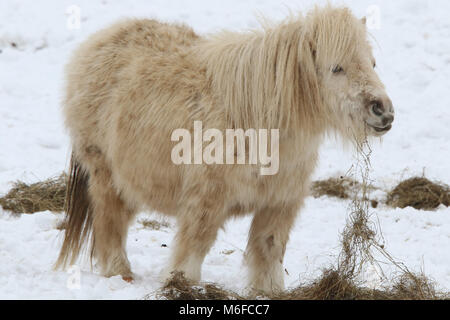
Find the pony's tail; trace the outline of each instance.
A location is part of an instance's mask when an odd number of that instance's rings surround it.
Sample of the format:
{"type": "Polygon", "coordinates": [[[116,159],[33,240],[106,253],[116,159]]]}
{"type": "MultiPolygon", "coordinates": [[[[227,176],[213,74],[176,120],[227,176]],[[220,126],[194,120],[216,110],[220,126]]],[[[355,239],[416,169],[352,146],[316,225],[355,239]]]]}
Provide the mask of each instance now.
{"type": "MultiPolygon", "coordinates": [[[[64,241],[58,258],[54,267],[55,269],[64,268],[74,264],[79,256],[85,244],[90,240],[92,225],[92,212],[91,203],[88,191],[89,179],[89,174],[81,165],[72,152],[69,175],[67,184],[65,204],[64,209],[66,214],[64,223],[65,227],[65,232],[64,241]]],[[[91,259],[92,257],[92,247],[91,249],[91,259]]]]}

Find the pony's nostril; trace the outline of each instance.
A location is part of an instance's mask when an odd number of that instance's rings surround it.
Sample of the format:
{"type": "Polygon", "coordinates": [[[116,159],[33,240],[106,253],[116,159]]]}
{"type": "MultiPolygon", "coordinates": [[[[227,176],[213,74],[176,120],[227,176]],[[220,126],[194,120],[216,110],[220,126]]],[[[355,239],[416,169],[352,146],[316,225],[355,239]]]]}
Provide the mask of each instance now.
{"type": "Polygon", "coordinates": [[[380,117],[381,116],[383,115],[384,111],[383,105],[380,102],[376,101],[372,103],[372,111],[375,115],[380,117]]]}
{"type": "Polygon", "coordinates": [[[382,122],[383,126],[386,126],[392,123],[393,123],[394,119],[394,116],[392,115],[387,115],[382,118],[382,122]]]}

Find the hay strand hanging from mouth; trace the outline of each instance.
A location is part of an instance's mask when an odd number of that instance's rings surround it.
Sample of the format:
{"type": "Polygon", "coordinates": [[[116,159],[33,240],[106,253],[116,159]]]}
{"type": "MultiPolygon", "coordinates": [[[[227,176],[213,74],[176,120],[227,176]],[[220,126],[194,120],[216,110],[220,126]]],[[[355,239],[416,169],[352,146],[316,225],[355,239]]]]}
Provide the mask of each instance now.
{"type": "Polygon", "coordinates": [[[406,265],[394,259],[386,249],[382,233],[379,224],[372,221],[372,217],[370,211],[370,206],[369,193],[372,188],[371,186],[370,173],[371,168],[370,157],[372,153],[369,142],[367,140],[357,143],[357,154],[355,163],[352,169],[353,175],[359,175],[362,181],[361,183],[360,194],[354,194],[350,206],[350,211],[346,227],[343,231],[341,240],[342,248],[338,260],[338,265],[336,271],[340,277],[354,284],[369,265],[373,266],[381,280],[393,283],[390,289],[384,289],[385,294],[392,296],[395,299],[437,299],[440,295],[436,292],[434,283],[423,274],[417,274],[410,271],[406,265]],[[387,264],[395,266],[400,271],[400,276],[396,279],[389,279],[383,271],[382,264],[387,264]],[[374,255],[376,251],[384,261],[377,260],[374,255]]]}

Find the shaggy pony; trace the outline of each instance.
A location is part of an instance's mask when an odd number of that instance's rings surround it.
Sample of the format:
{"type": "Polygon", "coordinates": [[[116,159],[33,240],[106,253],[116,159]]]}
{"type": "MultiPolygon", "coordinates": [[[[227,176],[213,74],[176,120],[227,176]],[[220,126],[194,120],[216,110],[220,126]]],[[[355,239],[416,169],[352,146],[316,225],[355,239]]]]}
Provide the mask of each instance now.
{"type": "Polygon", "coordinates": [[[245,259],[249,267],[249,286],[255,290],[269,293],[284,290],[283,260],[290,231],[309,191],[310,177],[317,163],[318,148],[327,132],[337,132],[348,140],[360,140],[368,136],[380,136],[390,130],[393,119],[392,104],[374,70],[375,63],[364,22],[354,17],[348,9],[329,6],[312,10],[307,16],[292,18],[277,25],[246,33],[224,32],[210,37],[199,37],[187,26],[162,23],[154,20],[128,20],[112,26],[91,36],[75,53],[66,70],[67,84],[64,105],[65,124],[69,130],[73,148],[66,209],[67,227],[64,241],[56,267],[62,267],[75,263],[85,244],[90,243],[91,254],[105,276],[120,275],[129,282],[134,279],[126,253],[127,230],[137,212],[145,209],[176,217],[178,225],[171,261],[163,276],[168,277],[172,271],[180,271],[193,280],[200,280],[202,262],[216,238],[218,231],[230,217],[253,213],[245,259]],[[175,165],[171,160],[171,133],[178,128],[193,129],[194,120],[202,120],[204,128],[279,129],[279,173],[266,177],[259,174],[260,165],[175,165]]]}

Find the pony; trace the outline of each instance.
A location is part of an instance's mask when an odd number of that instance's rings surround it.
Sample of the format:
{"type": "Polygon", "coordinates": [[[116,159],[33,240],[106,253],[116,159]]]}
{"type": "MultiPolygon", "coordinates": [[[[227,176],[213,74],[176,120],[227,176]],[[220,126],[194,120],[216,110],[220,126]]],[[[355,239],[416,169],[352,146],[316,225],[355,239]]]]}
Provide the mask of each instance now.
{"type": "Polygon", "coordinates": [[[121,275],[126,282],[134,279],[126,252],[127,229],[139,210],[151,210],[176,218],[178,227],[170,261],[161,274],[165,280],[174,272],[182,272],[187,279],[200,281],[202,262],[215,240],[218,231],[229,218],[253,213],[244,259],[248,268],[248,287],[256,291],[270,294],[284,290],[283,262],[290,231],[309,193],[310,178],[318,162],[318,147],[329,133],[341,135],[344,141],[362,141],[368,137],[380,137],[391,129],[395,110],[374,68],[375,62],[364,19],[356,18],[349,8],[328,6],[312,8],[306,15],[292,16],[282,22],[245,32],[222,32],[213,35],[199,36],[188,26],[147,19],[128,19],[95,33],[77,49],[67,66],[63,113],[72,144],[72,152],[66,202],[66,227],[63,244],[55,268],[63,268],[74,263],[86,248],[104,276],[121,275]],[[179,165],[171,162],[171,133],[178,128],[186,128],[192,132],[194,121],[201,121],[205,128],[279,129],[279,171],[273,175],[259,175],[259,164],[232,165],[210,164],[179,165]]]}

